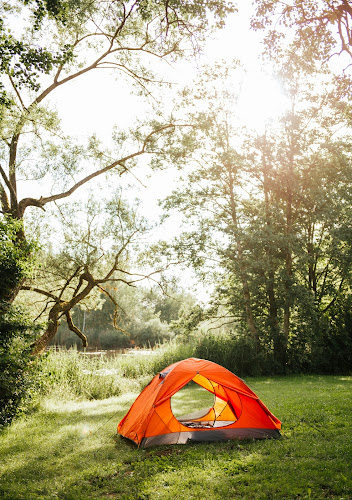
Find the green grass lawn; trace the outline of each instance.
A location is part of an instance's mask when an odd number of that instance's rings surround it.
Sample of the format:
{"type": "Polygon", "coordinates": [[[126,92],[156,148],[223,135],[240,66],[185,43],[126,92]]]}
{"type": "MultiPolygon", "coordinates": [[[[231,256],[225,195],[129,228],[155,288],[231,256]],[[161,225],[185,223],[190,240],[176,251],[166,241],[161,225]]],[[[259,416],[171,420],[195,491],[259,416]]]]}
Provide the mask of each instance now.
{"type": "MultiPolygon", "coordinates": [[[[352,499],[352,377],[326,376],[302,376],[298,377],[247,379],[248,384],[283,424],[283,437],[279,440],[253,441],[235,441],[158,447],[141,450],[116,436],[116,426],[138,394],[132,393],[97,401],[61,401],[49,399],[44,400],[39,411],[20,419],[0,435],[0,498],[9,500],[26,499],[49,499],[56,498],[68,500],[113,499],[183,499],[262,499],[325,498],[352,499]]],[[[184,405],[186,412],[190,401],[197,401],[204,392],[196,387],[190,387],[174,404],[180,411],[184,405]]]]}

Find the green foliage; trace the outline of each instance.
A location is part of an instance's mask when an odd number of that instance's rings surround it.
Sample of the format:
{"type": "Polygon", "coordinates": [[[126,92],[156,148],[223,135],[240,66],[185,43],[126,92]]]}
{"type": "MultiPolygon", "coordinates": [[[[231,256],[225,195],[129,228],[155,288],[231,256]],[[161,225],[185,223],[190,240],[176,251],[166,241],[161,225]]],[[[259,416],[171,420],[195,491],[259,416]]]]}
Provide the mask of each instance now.
{"type": "MultiPolygon", "coordinates": [[[[307,332],[307,324],[303,324],[301,329],[297,320],[297,331],[293,330],[287,349],[287,360],[286,371],[291,374],[304,373],[351,374],[352,359],[351,355],[352,351],[351,317],[348,307],[341,307],[341,311],[332,312],[331,318],[324,318],[315,325],[316,329],[307,332]]],[[[196,357],[207,359],[222,365],[239,376],[273,375],[282,369],[277,365],[273,356],[273,352],[267,339],[263,339],[261,348],[258,353],[254,343],[247,335],[230,332],[199,334],[194,353],[196,357]]]]}
{"type": "MultiPolygon", "coordinates": [[[[352,479],[350,474],[352,459],[351,377],[301,377],[249,379],[245,381],[283,423],[283,439],[276,440],[228,442],[165,446],[141,450],[116,436],[116,427],[137,395],[139,390],[103,401],[84,401],[44,400],[39,412],[18,421],[0,436],[0,496],[5,500],[61,498],[67,500],[114,498],[124,500],[140,499],[187,500],[203,499],[218,500],[315,499],[348,500],[352,495],[352,479]]],[[[199,391],[192,388],[182,396],[185,406],[190,399],[199,400],[199,391]]]]}
{"type": "Polygon", "coordinates": [[[349,27],[352,16],[352,10],[348,1],[335,2],[300,0],[295,1],[292,5],[287,5],[283,9],[281,2],[277,0],[269,2],[262,0],[255,0],[256,11],[251,24],[252,28],[256,30],[265,30],[267,34],[265,40],[268,53],[273,57],[281,57],[285,48],[284,41],[286,37],[291,44],[292,58],[296,57],[301,59],[301,64],[306,65],[313,60],[327,62],[331,56],[344,53],[351,57],[350,42],[351,38],[349,27]]]}
{"type": "MultiPolygon", "coordinates": [[[[22,0],[25,5],[30,5],[34,3],[34,7],[33,14],[35,19],[34,28],[35,30],[39,29],[42,23],[45,16],[50,16],[63,23],[66,24],[69,15],[72,14],[73,6],[72,2],[65,0],[22,0]]],[[[83,3],[79,0],[75,0],[76,8],[78,8],[83,3]]]]}
{"type": "Polygon", "coordinates": [[[333,306],[347,314],[348,308],[345,300],[352,286],[351,184],[352,178],[350,137],[335,137],[336,129],[350,130],[348,92],[336,98],[334,77],[325,70],[311,74],[306,68],[291,64],[290,54],[277,61],[276,71],[289,102],[279,119],[266,127],[262,136],[243,129],[236,113],[242,70],[238,65],[204,69],[204,74],[184,96],[188,122],[192,123],[197,137],[189,151],[189,157],[182,167],[182,177],[175,190],[164,203],[166,210],[180,211],[190,230],[172,242],[172,249],[177,257],[194,268],[205,282],[216,285],[212,300],[212,315],[234,325],[235,329],[254,340],[256,349],[271,366],[271,373],[304,372],[330,366],[322,360],[332,348],[331,337],[345,371],[349,359],[344,350],[349,344],[349,333],[336,332],[330,310],[333,306]],[[201,106],[197,106],[197,99],[202,99],[201,106]]]}
{"type": "Polygon", "coordinates": [[[32,242],[28,243],[23,237],[23,221],[17,221],[9,217],[3,216],[0,220],[0,281],[1,285],[0,292],[0,426],[7,425],[22,411],[29,405],[33,388],[35,384],[37,367],[31,354],[31,345],[40,328],[35,325],[21,309],[12,305],[12,298],[13,290],[17,288],[29,273],[35,258],[33,252],[37,246],[32,242]]]}
{"type": "Polygon", "coordinates": [[[9,300],[13,291],[29,272],[32,267],[33,261],[32,253],[37,246],[32,242],[28,242],[22,237],[23,225],[23,221],[18,221],[7,216],[2,216],[0,219],[0,281],[1,285],[0,292],[0,312],[5,301],[9,300]]]}
{"type": "Polygon", "coordinates": [[[207,18],[207,14],[211,13],[214,17],[219,28],[224,25],[224,20],[227,15],[235,10],[234,5],[230,2],[225,3],[216,1],[200,2],[195,1],[181,2],[178,0],[162,0],[157,4],[151,0],[138,0],[136,3],[143,19],[148,21],[152,20],[156,12],[159,10],[160,6],[165,10],[165,17],[164,22],[173,23],[181,20],[181,16],[189,19],[201,21],[204,30],[210,21],[207,18]]]}
{"type": "Polygon", "coordinates": [[[169,324],[179,318],[180,314],[192,307],[195,301],[195,298],[178,287],[173,287],[175,288],[168,289],[166,294],[162,294],[155,288],[151,288],[149,292],[145,291],[143,301],[147,306],[152,307],[154,313],[158,315],[161,321],[169,324]]]}
{"type": "MultiPolygon", "coordinates": [[[[25,42],[16,38],[5,25],[3,17],[0,20],[0,75],[8,75],[12,81],[19,89],[24,87],[30,90],[38,91],[40,87],[39,82],[41,75],[50,73],[54,67],[72,60],[72,48],[69,44],[65,44],[60,50],[55,53],[43,47],[25,42]]],[[[51,14],[58,19],[62,11],[59,5],[61,0],[50,0],[46,2],[47,11],[42,0],[35,0],[37,4],[37,8],[34,13],[35,19],[33,26],[34,31],[39,30],[41,22],[46,15],[51,14]]],[[[10,94],[7,93],[2,83],[0,81],[0,111],[2,106],[10,107],[14,102],[10,94]]],[[[32,4],[34,0],[23,0],[23,4],[32,4]]],[[[16,7],[12,6],[4,9],[10,11],[16,7]]]]}
{"type": "Polygon", "coordinates": [[[219,364],[225,367],[234,373],[239,376],[255,376],[265,373],[262,357],[256,353],[255,346],[251,339],[246,336],[242,335],[237,336],[232,333],[211,333],[202,336],[199,338],[195,348],[195,356],[201,358],[209,360],[219,364]]]}
{"type": "Polygon", "coordinates": [[[31,345],[34,340],[39,328],[34,325],[22,311],[14,307],[9,307],[6,312],[0,315],[0,427],[7,425],[17,416],[22,412],[28,409],[37,388],[38,374],[38,365],[31,353],[31,345]]]}
{"type": "Polygon", "coordinates": [[[351,295],[346,295],[334,303],[327,313],[326,321],[329,325],[325,332],[319,332],[320,334],[313,344],[311,361],[313,366],[313,371],[324,373],[350,373],[352,365],[352,317],[351,312],[352,300],[351,295]]]}
{"type": "Polygon", "coordinates": [[[173,321],[171,325],[172,331],[179,335],[186,340],[186,341],[190,339],[201,323],[205,319],[205,315],[203,307],[197,304],[192,307],[181,311],[178,319],[173,321]]]}
{"type": "MultiPolygon", "coordinates": [[[[194,302],[194,298],[177,289],[169,291],[168,295],[162,294],[155,289],[145,289],[141,287],[129,287],[122,286],[110,286],[106,288],[109,293],[114,299],[116,304],[112,302],[106,294],[101,294],[99,300],[94,306],[85,308],[75,307],[73,314],[73,320],[78,327],[87,334],[89,345],[101,349],[113,349],[134,346],[152,346],[171,339],[181,331],[175,325],[175,319],[186,313],[194,302]]],[[[66,324],[62,323],[52,344],[70,347],[80,342],[75,335],[68,331],[66,324]]]]}
{"type": "Polygon", "coordinates": [[[69,350],[51,351],[44,355],[40,363],[41,377],[41,392],[56,397],[88,399],[102,399],[115,396],[133,390],[138,390],[145,386],[155,374],[167,366],[175,362],[191,356],[193,352],[193,346],[174,342],[168,342],[148,351],[140,351],[136,350],[127,355],[97,356],[86,353],[81,353],[74,349],[69,350]]]}

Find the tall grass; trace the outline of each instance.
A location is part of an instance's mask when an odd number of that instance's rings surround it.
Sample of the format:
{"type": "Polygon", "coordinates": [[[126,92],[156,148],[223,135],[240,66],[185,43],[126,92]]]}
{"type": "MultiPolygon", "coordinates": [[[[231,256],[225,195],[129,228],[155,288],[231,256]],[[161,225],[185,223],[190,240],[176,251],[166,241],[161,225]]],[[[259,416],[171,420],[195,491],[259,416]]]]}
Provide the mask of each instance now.
{"type": "Polygon", "coordinates": [[[195,357],[210,360],[223,366],[239,376],[258,376],[268,371],[265,368],[265,363],[262,357],[256,353],[254,345],[250,338],[242,336],[236,336],[230,333],[221,332],[223,333],[210,333],[200,336],[196,345],[194,353],[195,357]]]}
{"type": "Polygon", "coordinates": [[[148,355],[137,354],[131,355],[117,355],[110,357],[103,356],[95,357],[79,352],[75,349],[49,352],[43,359],[40,380],[41,393],[48,394],[55,394],[55,396],[64,398],[101,399],[119,395],[126,392],[141,390],[150,380],[154,375],[170,364],[193,355],[192,345],[179,344],[173,341],[161,345],[150,351],[148,355]]]}
{"type": "Polygon", "coordinates": [[[154,349],[149,356],[130,356],[120,357],[116,360],[123,372],[124,376],[137,379],[146,377],[150,377],[161,371],[166,367],[176,362],[194,355],[194,347],[190,344],[184,344],[173,341],[161,345],[154,349]]]}

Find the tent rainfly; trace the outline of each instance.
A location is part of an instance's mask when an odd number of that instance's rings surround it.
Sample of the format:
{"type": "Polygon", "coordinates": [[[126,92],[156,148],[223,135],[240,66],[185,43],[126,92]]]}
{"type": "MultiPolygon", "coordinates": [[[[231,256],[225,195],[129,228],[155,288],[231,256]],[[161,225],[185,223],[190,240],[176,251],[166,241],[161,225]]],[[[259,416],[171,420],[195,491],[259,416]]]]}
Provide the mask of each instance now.
{"type": "Polygon", "coordinates": [[[119,434],[131,440],[144,449],[153,445],[176,444],[184,444],[190,441],[219,441],[233,439],[264,438],[276,438],[280,436],[281,423],[268,409],[245,383],[230,371],[219,365],[209,361],[195,358],[190,358],[175,363],[166,368],[152,379],[137,398],[119,424],[117,429],[119,434]],[[176,418],[172,413],[171,404],[172,396],[191,381],[192,381],[214,394],[214,402],[213,407],[176,418]]]}

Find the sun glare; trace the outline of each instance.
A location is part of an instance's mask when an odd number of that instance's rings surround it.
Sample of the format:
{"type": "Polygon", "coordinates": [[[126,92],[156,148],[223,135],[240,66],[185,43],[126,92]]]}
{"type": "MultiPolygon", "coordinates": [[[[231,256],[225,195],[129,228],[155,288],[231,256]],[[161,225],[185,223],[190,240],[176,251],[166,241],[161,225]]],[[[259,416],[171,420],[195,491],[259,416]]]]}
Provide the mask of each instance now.
{"type": "Polygon", "coordinates": [[[247,78],[240,96],[238,107],[239,117],[245,125],[259,133],[263,133],[267,124],[280,116],[287,106],[287,100],[283,93],[278,81],[261,72],[248,73],[247,78]]]}

